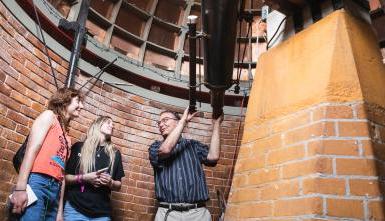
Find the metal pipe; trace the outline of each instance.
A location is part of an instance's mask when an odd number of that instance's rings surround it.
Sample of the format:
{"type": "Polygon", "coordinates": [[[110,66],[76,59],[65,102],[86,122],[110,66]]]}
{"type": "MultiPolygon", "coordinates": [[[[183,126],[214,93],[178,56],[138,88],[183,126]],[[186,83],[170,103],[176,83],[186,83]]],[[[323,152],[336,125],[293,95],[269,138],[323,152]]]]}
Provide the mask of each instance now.
{"type": "Polygon", "coordinates": [[[188,16],[188,24],[189,32],[188,30],[189,42],[189,94],[189,102],[190,100],[189,109],[190,113],[196,112],[196,28],[197,18],[199,18],[195,15],[192,15],[188,16]]]}
{"type": "Polygon", "coordinates": [[[232,86],[233,82],[232,78],[234,61],[237,22],[239,13],[239,0],[202,0],[201,7],[202,23],[203,31],[207,36],[204,40],[204,67],[205,83],[206,87],[210,89],[211,99],[211,105],[213,109],[213,118],[216,119],[223,113],[225,91],[232,86]]]}
{"type": "Polygon", "coordinates": [[[77,28],[75,32],[75,41],[74,41],[71,53],[68,72],[67,71],[66,87],[69,88],[74,86],[74,80],[77,68],[78,61],[80,57],[81,47],[84,41],[85,36],[86,32],[86,27],[85,27],[88,14],[90,6],[90,0],[82,0],[79,15],[77,19],[77,24],[78,24],[77,28]]]}

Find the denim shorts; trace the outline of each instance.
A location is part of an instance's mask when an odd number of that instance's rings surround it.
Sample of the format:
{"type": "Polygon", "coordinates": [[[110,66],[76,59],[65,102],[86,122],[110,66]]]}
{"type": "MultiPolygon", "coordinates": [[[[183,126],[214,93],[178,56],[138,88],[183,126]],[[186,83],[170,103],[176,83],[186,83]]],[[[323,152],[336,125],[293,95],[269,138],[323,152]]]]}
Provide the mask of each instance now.
{"type": "Polygon", "coordinates": [[[66,201],[64,209],[64,221],[103,221],[109,221],[111,220],[110,217],[100,217],[94,218],[88,217],[79,212],[67,201],[66,201]]]}
{"type": "Polygon", "coordinates": [[[31,173],[28,180],[28,183],[35,194],[38,200],[26,208],[25,212],[21,215],[20,221],[56,221],[57,212],[61,186],[61,182],[47,175],[36,173],[31,173]]]}

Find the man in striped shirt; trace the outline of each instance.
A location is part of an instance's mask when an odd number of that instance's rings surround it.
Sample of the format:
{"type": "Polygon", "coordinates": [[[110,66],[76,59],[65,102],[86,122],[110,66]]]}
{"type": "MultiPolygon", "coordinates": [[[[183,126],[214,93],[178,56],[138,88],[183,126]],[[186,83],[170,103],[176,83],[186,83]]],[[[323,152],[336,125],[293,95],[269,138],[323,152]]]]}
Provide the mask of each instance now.
{"type": "Polygon", "coordinates": [[[183,129],[191,119],[195,116],[197,112],[190,114],[188,107],[180,118],[178,113],[170,111],[163,111],[160,115],[158,123],[159,130],[164,139],[161,141],[156,141],[149,147],[149,157],[151,164],[154,168],[156,197],[159,202],[159,207],[154,221],[177,221],[181,220],[192,221],[211,221],[211,217],[210,213],[205,207],[205,203],[209,198],[209,196],[202,164],[209,166],[215,166],[219,158],[220,150],[220,129],[223,119],[223,115],[217,119],[213,119],[213,124],[210,148],[206,145],[198,141],[191,139],[186,139],[181,136],[183,129]]]}

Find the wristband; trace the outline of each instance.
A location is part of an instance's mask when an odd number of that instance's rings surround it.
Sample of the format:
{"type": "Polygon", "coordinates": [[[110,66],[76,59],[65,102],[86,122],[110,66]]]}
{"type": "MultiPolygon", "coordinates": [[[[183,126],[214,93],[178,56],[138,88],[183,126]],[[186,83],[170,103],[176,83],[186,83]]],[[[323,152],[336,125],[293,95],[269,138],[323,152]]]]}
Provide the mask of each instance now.
{"type": "Polygon", "coordinates": [[[80,179],[80,183],[81,185],[80,186],[81,192],[84,192],[85,186],[83,180],[83,174],[81,174],[80,179]]]}
{"type": "Polygon", "coordinates": [[[83,174],[78,175],[80,174],[76,175],[76,181],[80,186],[81,193],[82,192],[84,192],[84,187],[85,189],[83,179],[83,174]]]}
{"type": "Polygon", "coordinates": [[[21,192],[22,191],[26,191],[26,189],[14,189],[13,191],[15,192],[20,191],[21,192]]]}

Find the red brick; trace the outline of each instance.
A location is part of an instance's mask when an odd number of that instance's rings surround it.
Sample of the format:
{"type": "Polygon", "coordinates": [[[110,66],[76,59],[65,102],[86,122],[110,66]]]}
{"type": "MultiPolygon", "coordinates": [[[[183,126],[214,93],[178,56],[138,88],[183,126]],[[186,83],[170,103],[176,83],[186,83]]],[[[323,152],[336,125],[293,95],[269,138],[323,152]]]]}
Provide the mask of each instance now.
{"type": "Polygon", "coordinates": [[[351,107],[346,105],[347,106],[342,106],[342,105],[340,106],[326,106],[326,118],[331,119],[349,119],[353,118],[353,111],[351,107]]]}
{"type": "Polygon", "coordinates": [[[351,140],[319,140],[311,142],[308,145],[308,156],[319,155],[335,155],[354,156],[358,156],[360,153],[358,142],[359,141],[351,140]]]}
{"type": "Polygon", "coordinates": [[[274,165],[279,164],[293,160],[295,160],[302,159],[305,155],[305,150],[304,145],[299,145],[295,146],[292,146],[292,147],[276,149],[269,152],[267,158],[267,164],[270,165],[274,165]]]}
{"type": "Polygon", "coordinates": [[[7,114],[7,117],[16,122],[21,124],[26,125],[31,121],[30,119],[26,117],[21,114],[11,110],[9,110],[7,114]]]}
{"type": "Polygon", "coordinates": [[[331,178],[308,178],[303,180],[302,189],[303,187],[303,194],[314,194],[319,193],[323,194],[340,195],[344,195],[346,194],[345,185],[345,180],[341,179],[331,178]]]}
{"type": "Polygon", "coordinates": [[[339,136],[344,137],[369,137],[369,126],[367,122],[338,122],[339,132],[339,136]]]}
{"type": "Polygon", "coordinates": [[[32,119],[36,119],[40,113],[36,111],[31,108],[24,106],[23,105],[20,111],[20,113],[21,113],[28,117],[32,119]]]}
{"type": "Polygon", "coordinates": [[[252,151],[254,156],[262,154],[266,154],[267,151],[276,149],[282,147],[282,139],[281,135],[277,134],[277,135],[270,136],[262,139],[256,140],[253,144],[252,151]]]}
{"type": "Polygon", "coordinates": [[[8,109],[6,106],[0,103],[0,113],[1,115],[5,115],[8,109]]]}
{"type": "Polygon", "coordinates": [[[334,122],[320,122],[308,126],[291,131],[285,133],[284,136],[284,143],[287,145],[309,140],[309,139],[313,139],[318,137],[322,137],[335,136],[335,126],[334,122]]]}
{"type": "Polygon", "coordinates": [[[264,167],[265,163],[264,157],[265,156],[261,155],[260,156],[252,158],[244,159],[239,159],[237,162],[237,164],[235,170],[237,172],[241,172],[258,169],[264,167]]]}
{"type": "Polygon", "coordinates": [[[10,97],[11,98],[15,99],[17,101],[22,104],[27,106],[31,106],[31,100],[27,97],[23,95],[16,91],[12,91],[10,97]]]}
{"type": "MultiPolygon", "coordinates": [[[[361,143],[363,152],[363,156],[374,156],[374,149],[376,149],[373,145],[377,144],[375,143],[370,140],[362,140],[360,141],[361,143]]],[[[380,152],[378,153],[382,153],[382,148],[379,148],[380,152]]],[[[382,156],[385,157],[385,154],[382,156]]],[[[384,147],[385,149],[385,146],[384,147]]],[[[377,154],[376,155],[377,157],[377,154]]]]}
{"type": "Polygon", "coordinates": [[[14,130],[16,127],[16,123],[13,121],[7,118],[0,116],[0,125],[7,128],[11,130],[14,130]]]}
{"type": "MultiPolygon", "coordinates": [[[[6,46],[5,48],[1,48],[0,53],[0,57],[5,61],[10,61],[12,60],[12,56],[9,54],[9,50],[7,50],[6,46]]],[[[0,39],[0,43],[1,45],[6,44],[4,40],[0,39]]]]}
{"type": "Polygon", "coordinates": [[[353,108],[354,111],[358,119],[367,119],[368,117],[365,109],[365,105],[363,104],[356,104],[358,105],[354,105],[353,108]]]}
{"type": "Polygon", "coordinates": [[[6,74],[2,71],[0,71],[0,82],[4,82],[6,78],[6,74]]]}
{"type": "Polygon", "coordinates": [[[370,159],[336,159],[336,171],[338,175],[352,175],[371,176],[375,176],[377,175],[376,170],[376,163],[374,160],[370,159]]]}
{"type": "Polygon", "coordinates": [[[10,96],[10,95],[12,91],[13,90],[6,85],[7,84],[1,83],[0,86],[0,93],[1,93],[6,96],[10,96]]]}
{"type": "Polygon", "coordinates": [[[39,94],[31,90],[27,89],[27,92],[26,93],[32,100],[37,102],[43,105],[46,105],[47,101],[47,99],[43,97],[39,94]]]}
{"type": "Polygon", "coordinates": [[[326,119],[326,106],[321,106],[316,108],[311,111],[312,121],[315,122],[317,121],[326,119]]]}
{"type": "Polygon", "coordinates": [[[300,193],[300,188],[298,180],[291,180],[289,181],[279,181],[275,183],[272,183],[261,188],[258,188],[260,192],[261,197],[260,195],[261,200],[265,201],[268,200],[273,200],[287,197],[291,197],[298,196],[300,193]]]}
{"type": "Polygon", "coordinates": [[[237,191],[233,191],[230,193],[229,202],[233,203],[246,202],[251,201],[255,201],[260,200],[260,196],[261,192],[258,188],[250,187],[248,188],[243,188],[237,191]]]}
{"type": "Polygon", "coordinates": [[[349,181],[350,187],[350,191],[351,195],[361,196],[374,197],[382,197],[381,190],[385,188],[384,183],[381,183],[376,180],[372,180],[354,179],[350,179],[349,181]]]}
{"type": "Polygon", "coordinates": [[[20,84],[17,80],[12,77],[7,77],[7,78],[5,82],[9,87],[13,89],[22,94],[25,94],[25,90],[26,91],[22,84],[20,84]]]}
{"type": "Polygon", "coordinates": [[[21,106],[20,104],[7,96],[6,96],[2,94],[0,94],[0,103],[1,103],[13,110],[18,111],[20,110],[21,106]]]}
{"type": "Polygon", "coordinates": [[[259,203],[245,204],[240,208],[239,213],[240,211],[240,218],[250,218],[267,217],[271,216],[273,212],[273,207],[271,202],[263,202],[259,203]]]}
{"type": "Polygon", "coordinates": [[[274,210],[273,215],[276,216],[289,216],[310,215],[321,215],[322,213],[323,206],[322,205],[322,198],[320,197],[308,197],[310,198],[294,199],[282,200],[278,200],[274,202],[274,210]]]}
{"type": "Polygon", "coordinates": [[[24,136],[20,135],[17,133],[8,129],[3,132],[4,139],[5,138],[7,139],[21,144],[22,143],[24,142],[25,138],[24,136]]]}
{"type": "Polygon", "coordinates": [[[5,148],[6,146],[7,140],[3,138],[0,137],[0,148],[5,148]]]}
{"type": "Polygon", "coordinates": [[[383,202],[381,201],[372,201],[368,203],[369,213],[369,220],[384,220],[385,218],[383,202]]]}
{"type": "Polygon", "coordinates": [[[288,164],[282,166],[282,170],[283,178],[289,178],[319,173],[326,174],[332,174],[332,163],[331,159],[325,158],[314,158],[316,159],[305,160],[288,164]]]}
{"type": "Polygon", "coordinates": [[[22,125],[18,124],[16,128],[16,132],[25,136],[26,136],[28,135],[30,130],[29,128],[22,125]]]}
{"type": "MultiPolygon", "coordinates": [[[[13,141],[9,140],[8,140],[6,145],[6,149],[8,149],[12,151],[12,152],[16,152],[20,147],[21,145],[21,143],[17,143],[13,141]]],[[[24,142],[26,138],[24,138],[23,141],[24,142]]]]}
{"type": "Polygon", "coordinates": [[[12,60],[11,65],[14,69],[23,75],[27,75],[28,77],[29,71],[29,70],[24,67],[23,64],[22,64],[16,60],[12,60]]]}
{"type": "Polygon", "coordinates": [[[18,51],[13,51],[12,53],[12,57],[19,61],[20,63],[24,64],[26,60],[26,58],[18,51]]]}
{"type": "Polygon", "coordinates": [[[45,106],[41,105],[40,103],[32,102],[31,108],[36,111],[40,113],[41,113],[46,109],[45,106]]]}
{"type": "Polygon", "coordinates": [[[261,169],[259,170],[254,172],[248,175],[248,180],[247,184],[250,185],[257,185],[267,183],[278,180],[279,178],[279,170],[277,169],[261,169]]]}
{"type": "Polygon", "coordinates": [[[327,215],[330,216],[337,217],[350,218],[363,219],[364,217],[364,208],[363,201],[359,200],[339,199],[327,199],[327,215]]]}

